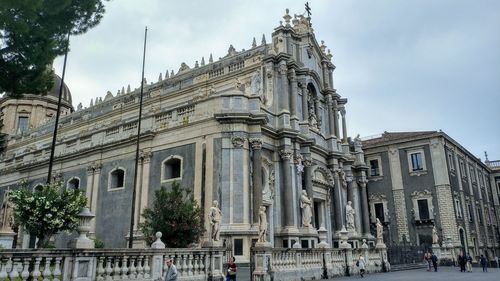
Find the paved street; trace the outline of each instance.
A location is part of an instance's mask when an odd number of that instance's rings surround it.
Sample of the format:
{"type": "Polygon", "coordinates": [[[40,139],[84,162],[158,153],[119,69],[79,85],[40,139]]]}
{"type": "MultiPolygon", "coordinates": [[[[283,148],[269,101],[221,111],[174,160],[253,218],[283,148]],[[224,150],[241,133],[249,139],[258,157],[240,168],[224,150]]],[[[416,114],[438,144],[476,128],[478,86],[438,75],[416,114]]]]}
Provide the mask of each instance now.
{"type": "MultiPolygon", "coordinates": [[[[327,280],[337,281],[358,280],[383,281],[414,281],[431,280],[436,281],[447,280],[462,281],[460,280],[475,281],[496,281],[500,280],[500,270],[495,268],[489,268],[487,273],[483,273],[480,268],[474,268],[472,273],[461,273],[458,267],[440,267],[437,272],[428,272],[424,269],[403,271],[384,273],[380,273],[365,275],[365,278],[362,279],[358,276],[345,277],[330,279],[327,280]]],[[[237,280],[240,281],[245,281],[250,280],[248,268],[241,268],[240,274],[237,280]]]]}
{"type": "MultiPolygon", "coordinates": [[[[437,272],[428,272],[424,269],[403,271],[365,275],[363,280],[378,281],[406,281],[437,280],[450,280],[459,281],[463,280],[472,281],[496,281],[500,280],[500,270],[491,267],[487,273],[483,273],[480,268],[474,268],[472,273],[461,273],[458,267],[440,267],[437,272]]],[[[350,277],[346,277],[330,279],[329,280],[341,281],[350,280],[355,280],[362,279],[358,276],[352,276],[350,277]]]]}

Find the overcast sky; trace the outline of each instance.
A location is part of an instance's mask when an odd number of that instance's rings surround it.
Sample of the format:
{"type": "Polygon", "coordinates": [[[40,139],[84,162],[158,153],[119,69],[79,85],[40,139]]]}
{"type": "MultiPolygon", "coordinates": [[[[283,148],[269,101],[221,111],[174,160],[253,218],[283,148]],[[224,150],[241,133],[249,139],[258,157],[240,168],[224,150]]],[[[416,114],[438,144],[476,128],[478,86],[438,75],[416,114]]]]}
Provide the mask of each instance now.
{"type": "MultiPolygon", "coordinates": [[[[349,136],[369,136],[388,131],[442,130],[484,161],[484,151],[488,151],[490,160],[500,160],[500,1],[424,0],[367,0],[363,1],[345,0],[308,0],[312,10],[312,23],[318,41],[324,40],[333,55],[335,88],[344,97],[348,98],[347,115],[349,136]]],[[[191,66],[204,55],[206,62],[211,52],[215,60],[225,55],[231,43],[238,50],[250,48],[254,36],[259,44],[263,33],[269,39],[274,28],[278,26],[287,7],[291,15],[304,13],[304,1],[222,0],[173,1],[169,0],[114,0],[106,4],[107,10],[100,25],[85,34],[71,38],[71,51],[69,55],[65,80],[72,92],[74,107],[81,101],[86,108],[93,97],[104,97],[108,90],[114,93],[130,84],[133,89],[140,86],[142,50],[144,27],[148,26],[148,34],[145,76],[148,82],[157,81],[160,72],[178,70],[182,61],[191,66]]],[[[56,73],[62,74],[62,58],[58,58],[55,64],[56,73]]]]}

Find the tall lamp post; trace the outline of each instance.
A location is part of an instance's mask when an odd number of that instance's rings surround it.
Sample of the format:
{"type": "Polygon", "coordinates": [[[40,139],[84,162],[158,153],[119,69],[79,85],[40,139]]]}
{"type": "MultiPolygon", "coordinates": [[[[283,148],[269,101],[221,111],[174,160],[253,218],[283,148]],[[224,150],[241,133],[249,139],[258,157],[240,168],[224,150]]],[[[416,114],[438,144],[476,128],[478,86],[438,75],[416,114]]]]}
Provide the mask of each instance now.
{"type": "Polygon", "coordinates": [[[140,137],[141,125],[142,111],[143,99],[144,77],[145,59],[146,49],[147,31],[147,27],[145,27],[144,41],[143,54],[142,68],[141,83],[140,98],[139,111],[137,131],[136,146],[135,160],[134,179],[132,197],[131,218],[130,222],[129,239],[128,247],[131,248],[133,247],[133,236],[135,217],[135,212],[136,190],[138,170],[139,155],[140,137]]]}

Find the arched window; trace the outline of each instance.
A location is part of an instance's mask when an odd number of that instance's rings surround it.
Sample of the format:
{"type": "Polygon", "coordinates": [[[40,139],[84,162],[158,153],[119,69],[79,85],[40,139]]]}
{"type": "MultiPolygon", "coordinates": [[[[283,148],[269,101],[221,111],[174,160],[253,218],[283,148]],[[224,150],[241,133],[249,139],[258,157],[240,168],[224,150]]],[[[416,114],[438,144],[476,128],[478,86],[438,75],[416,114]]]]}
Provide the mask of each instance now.
{"type": "Polygon", "coordinates": [[[72,189],[79,189],[80,187],[80,179],[78,177],[74,177],[70,179],[67,183],[67,188],[72,189]]]}
{"type": "Polygon", "coordinates": [[[113,170],[112,170],[109,175],[108,189],[115,189],[124,188],[125,176],[125,170],[122,168],[117,168],[113,170]]]}
{"type": "Polygon", "coordinates": [[[178,156],[171,156],[162,162],[162,181],[168,181],[172,180],[181,179],[182,177],[182,164],[183,160],[182,157],[178,156]]]}

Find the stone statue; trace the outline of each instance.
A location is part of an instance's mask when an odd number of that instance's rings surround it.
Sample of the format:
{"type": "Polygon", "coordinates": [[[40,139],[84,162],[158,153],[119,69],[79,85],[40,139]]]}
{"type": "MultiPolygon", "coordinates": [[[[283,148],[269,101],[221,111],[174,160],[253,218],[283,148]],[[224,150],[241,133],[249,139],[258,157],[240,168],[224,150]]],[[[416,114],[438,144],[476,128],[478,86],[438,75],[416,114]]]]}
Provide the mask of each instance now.
{"type": "Polygon", "coordinates": [[[378,241],[383,241],[383,226],[379,219],[380,218],[377,218],[376,225],[376,237],[378,241]]]}
{"type": "Polygon", "coordinates": [[[352,206],[352,202],[350,201],[348,201],[346,206],[345,208],[346,216],[346,220],[347,230],[350,231],[355,231],[355,224],[354,219],[355,211],[353,207],[352,206]]]}
{"type": "Polygon", "coordinates": [[[220,239],[220,226],[222,215],[221,211],[218,206],[218,201],[214,199],[213,204],[214,205],[210,208],[209,215],[209,219],[211,227],[211,239],[214,241],[219,241],[220,239]]]}
{"type": "Polygon", "coordinates": [[[433,226],[432,233],[432,243],[434,244],[438,244],[439,242],[439,238],[438,233],[436,227],[437,226],[433,226]]]}
{"type": "Polygon", "coordinates": [[[302,190],[302,194],[300,200],[301,205],[300,206],[302,210],[302,225],[305,227],[313,228],[312,227],[311,221],[312,217],[312,202],[310,198],[308,198],[306,190],[302,190]]]}
{"type": "Polygon", "coordinates": [[[267,221],[266,208],[265,206],[261,206],[259,210],[259,233],[258,242],[263,242],[261,243],[267,242],[267,237],[268,225],[267,221]]]}
{"type": "Polygon", "coordinates": [[[4,194],[3,202],[2,203],[0,212],[1,226],[1,230],[6,231],[12,232],[13,218],[13,208],[12,203],[10,200],[10,190],[6,190],[4,194]]]}

